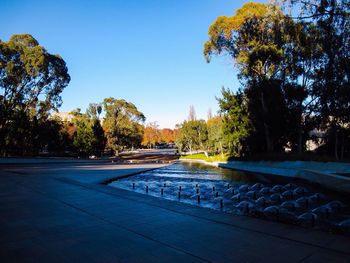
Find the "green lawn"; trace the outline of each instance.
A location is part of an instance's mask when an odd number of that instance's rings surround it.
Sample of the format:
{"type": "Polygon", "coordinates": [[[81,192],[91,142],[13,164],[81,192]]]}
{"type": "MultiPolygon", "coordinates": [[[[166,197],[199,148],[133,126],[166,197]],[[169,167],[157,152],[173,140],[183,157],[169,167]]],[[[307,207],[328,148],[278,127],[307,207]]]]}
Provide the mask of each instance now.
{"type": "Polygon", "coordinates": [[[224,162],[228,160],[229,156],[226,155],[222,156],[221,154],[217,155],[209,156],[208,157],[203,153],[198,153],[200,154],[184,155],[179,158],[182,159],[192,159],[201,160],[209,162],[213,162],[220,161],[224,162]]]}

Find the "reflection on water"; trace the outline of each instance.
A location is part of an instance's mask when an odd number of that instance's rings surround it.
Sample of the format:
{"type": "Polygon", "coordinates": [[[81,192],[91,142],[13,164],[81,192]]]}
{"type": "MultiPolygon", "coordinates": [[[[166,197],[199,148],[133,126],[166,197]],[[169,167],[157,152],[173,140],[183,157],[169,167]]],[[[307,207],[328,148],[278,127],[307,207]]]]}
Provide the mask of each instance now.
{"type": "Polygon", "coordinates": [[[279,178],[275,176],[265,176],[218,168],[196,163],[178,163],[173,165],[121,179],[111,182],[111,186],[167,199],[191,204],[241,215],[247,215],[325,229],[333,229],[345,232],[350,231],[350,211],[346,200],[338,195],[324,190],[314,185],[296,181],[288,182],[289,178],[279,178]]]}
{"type": "Polygon", "coordinates": [[[172,177],[184,179],[189,179],[212,180],[226,180],[238,182],[255,182],[254,176],[242,172],[225,169],[217,168],[197,163],[179,163],[171,166],[166,167],[142,174],[143,176],[147,175],[163,177],[172,177]]]}

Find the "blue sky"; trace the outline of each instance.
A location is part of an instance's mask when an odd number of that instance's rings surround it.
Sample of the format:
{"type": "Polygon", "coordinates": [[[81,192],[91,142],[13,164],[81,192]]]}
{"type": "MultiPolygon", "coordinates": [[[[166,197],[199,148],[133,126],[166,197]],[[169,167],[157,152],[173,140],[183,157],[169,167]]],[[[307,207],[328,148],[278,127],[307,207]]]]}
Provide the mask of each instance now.
{"type": "Polygon", "coordinates": [[[227,57],[214,58],[210,64],[206,63],[202,53],[204,43],[207,39],[208,26],[220,15],[230,15],[246,1],[226,0],[135,0],[87,1],[33,1],[0,0],[0,39],[5,42],[14,33],[30,33],[51,53],[60,54],[66,62],[71,76],[71,82],[62,93],[63,103],[60,111],[69,111],[78,107],[84,110],[90,102],[100,102],[106,97],[122,98],[132,102],[145,114],[148,122],[157,121],[160,127],[174,128],[175,124],[181,122],[187,118],[190,105],[194,105],[198,117],[206,119],[209,107],[215,113],[218,109],[215,97],[220,95],[221,85],[235,90],[239,86],[232,61],[227,57]]]}

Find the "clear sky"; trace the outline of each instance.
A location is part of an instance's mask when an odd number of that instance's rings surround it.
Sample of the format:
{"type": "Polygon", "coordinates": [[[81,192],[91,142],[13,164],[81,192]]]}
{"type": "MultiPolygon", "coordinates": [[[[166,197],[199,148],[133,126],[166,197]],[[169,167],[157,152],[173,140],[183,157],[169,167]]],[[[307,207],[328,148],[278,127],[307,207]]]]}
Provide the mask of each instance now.
{"type": "Polygon", "coordinates": [[[210,64],[206,63],[202,52],[204,43],[208,37],[208,26],[220,15],[230,15],[246,1],[236,0],[112,0],[108,1],[38,0],[0,0],[0,39],[6,42],[13,33],[30,33],[51,53],[60,54],[67,63],[71,81],[62,94],[63,104],[60,111],[70,111],[78,107],[84,111],[90,102],[100,102],[106,97],[122,98],[135,104],[145,115],[148,122],[157,121],[160,127],[174,128],[175,124],[181,122],[187,118],[190,105],[194,105],[198,117],[205,119],[210,107],[215,115],[218,108],[215,97],[220,95],[221,86],[237,89],[238,83],[232,61],[228,57],[214,58],[210,64]]]}

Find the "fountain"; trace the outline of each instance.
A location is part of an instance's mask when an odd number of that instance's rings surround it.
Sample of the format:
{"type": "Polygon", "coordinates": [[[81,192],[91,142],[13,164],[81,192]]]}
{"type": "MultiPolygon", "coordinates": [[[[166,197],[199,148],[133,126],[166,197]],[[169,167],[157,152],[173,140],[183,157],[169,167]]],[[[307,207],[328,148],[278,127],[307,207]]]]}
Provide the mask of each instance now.
{"type": "Polygon", "coordinates": [[[229,170],[201,167],[194,169],[183,164],[176,164],[170,166],[117,180],[109,184],[112,186],[167,199],[205,207],[239,215],[249,215],[277,221],[327,229],[332,229],[350,232],[350,211],[347,199],[337,199],[337,194],[323,191],[312,185],[308,185],[302,182],[288,182],[284,185],[275,183],[271,180],[267,180],[262,183],[252,176],[229,170]]]}

